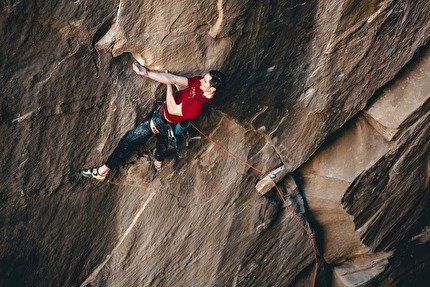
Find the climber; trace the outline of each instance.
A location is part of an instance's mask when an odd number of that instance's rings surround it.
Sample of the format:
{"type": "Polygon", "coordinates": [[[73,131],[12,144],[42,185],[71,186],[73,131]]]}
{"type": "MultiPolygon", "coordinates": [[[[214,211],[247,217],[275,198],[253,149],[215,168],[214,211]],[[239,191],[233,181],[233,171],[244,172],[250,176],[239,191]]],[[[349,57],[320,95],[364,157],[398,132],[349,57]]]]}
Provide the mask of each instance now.
{"type": "Polygon", "coordinates": [[[188,78],[167,72],[162,72],[150,71],[138,63],[133,63],[133,70],[139,75],[146,77],[167,85],[166,94],[166,100],[155,111],[149,118],[128,132],[123,136],[114,150],[108,158],[103,166],[91,168],[84,168],[81,172],[82,176],[93,178],[102,182],[110,170],[117,168],[124,163],[137,146],[143,144],[154,134],[157,140],[153,165],[156,171],[160,170],[167,151],[168,139],[169,136],[177,135],[184,131],[189,125],[189,121],[198,117],[202,111],[202,108],[208,104],[213,99],[215,92],[221,88],[225,78],[222,72],[214,70],[210,71],[203,76],[199,76],[188,78]],[[180,86],[187,86],[185,89],[173,92],[172,84],[180,86]]]}

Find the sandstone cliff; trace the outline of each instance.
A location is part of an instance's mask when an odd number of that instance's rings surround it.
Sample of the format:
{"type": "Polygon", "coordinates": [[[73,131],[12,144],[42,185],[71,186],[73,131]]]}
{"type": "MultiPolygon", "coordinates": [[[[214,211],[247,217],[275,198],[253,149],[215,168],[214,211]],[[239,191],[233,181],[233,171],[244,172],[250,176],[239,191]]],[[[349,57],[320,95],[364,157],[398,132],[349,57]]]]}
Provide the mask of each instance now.
{"type": "Polygon", "coordinates": [[[40,3],[26,1],[3,1],[0,5],[1,135],[0,286],[426,286],[429,268],[430,102],[430,6],[427,0],[253,1],[84,1],[47,1],[40,3]],[[203,73],[210,69],[222,69],[228,76],[229,84],[195,125],[217,143],[203,137],[182,150],[184,157],[173,169],[174,157],[168,159],[162,172],[154,177],[146,153],[151,143],[135,154],[123,168],[109,175],[108,183],[96,184],[78,175],[82,166],[102,164],[125,132],[150,114],[158,100],[163,99],[164,86],[135,75],[130,65],[137,60],[154,70],[166,70],[186,76],[203,73]],[[278,183],[279,191],[273,188],[263,195],[257,192],[256,185],[268,173],[281,165],[287,173],[278,183]],[[223,150],[220,145],[256,168],[252,168],[223,150]]]}

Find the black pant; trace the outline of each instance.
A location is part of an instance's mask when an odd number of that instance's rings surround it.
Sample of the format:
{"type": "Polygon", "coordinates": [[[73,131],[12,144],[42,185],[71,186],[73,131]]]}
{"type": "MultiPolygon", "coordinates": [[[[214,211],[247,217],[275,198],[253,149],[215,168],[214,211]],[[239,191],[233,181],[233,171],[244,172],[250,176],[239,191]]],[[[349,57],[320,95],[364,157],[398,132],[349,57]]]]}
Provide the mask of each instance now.
{"type": "Polygon", "coordinates": [[[160,114],[158,108],[157,111],[148,119],[143,122],[133,129],[128,131],[121,139],[116,147],[107,160],[105,164],[108,168],[113,169],[117,168],[123,164],[128,159],[132,152],[136,150],[139,146],[145,144],[153,133],[150,126],[150,120],[152,119],[157,129],[160,133],[156,135],[157,141],[156,147],[157,151],[155,156],[158,161],[163,161],[167,152],[168,142],[168,123],[160,114]]]}

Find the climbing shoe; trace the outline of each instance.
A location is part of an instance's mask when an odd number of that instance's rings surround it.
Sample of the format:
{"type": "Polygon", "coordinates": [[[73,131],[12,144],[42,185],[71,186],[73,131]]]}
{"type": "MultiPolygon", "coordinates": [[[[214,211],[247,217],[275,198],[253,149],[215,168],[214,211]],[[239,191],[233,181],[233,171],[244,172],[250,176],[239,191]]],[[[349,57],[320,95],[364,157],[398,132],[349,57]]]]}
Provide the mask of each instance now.
{"type": "Polygon", "coordinates": [[[153,163],[153,167],[155,170],[157,172],[162,170],[162,161],[158,161],[157,158],[157,149],[155,148],[150,155],[150,159],[153,163]]]}
{"type": "Polygon", "coordinates": [[[153,166],[156,171],[161,171],[162,169],[162,162],[160,161],[155,160],[153,163],[153,166]]]}
{"type": "Polygon", "coordinates": [[[99,168],[83,168],[85,169],[81,170],[81,174],[85,177],[93,178],[99,181],[104,181],[106,177],[106,174],[102,175],[99,174],[98,169],[99,168]]]}

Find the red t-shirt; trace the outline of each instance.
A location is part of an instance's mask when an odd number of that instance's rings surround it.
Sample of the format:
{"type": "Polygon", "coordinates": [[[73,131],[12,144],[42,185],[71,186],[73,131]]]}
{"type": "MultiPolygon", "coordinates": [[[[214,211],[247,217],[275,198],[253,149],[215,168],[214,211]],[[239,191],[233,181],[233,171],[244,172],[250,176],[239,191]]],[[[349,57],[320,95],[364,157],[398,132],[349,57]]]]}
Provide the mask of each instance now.
{"type": "Polygon", "coordinates": [[[182,90],[176,91],[173,96],[177,104],[182,104],[182,116],[178,116],[168,113],[168,110],[166,104],[163,105],[160,112],[168,121],[174,123],[194,119],[198,117],[202,111],[203,107],[207,104],[212,100],[204,96],[203,92],[200,88],[200,81],[203,77],[193,77],[188,79],[188,87],[182,90]]]}

